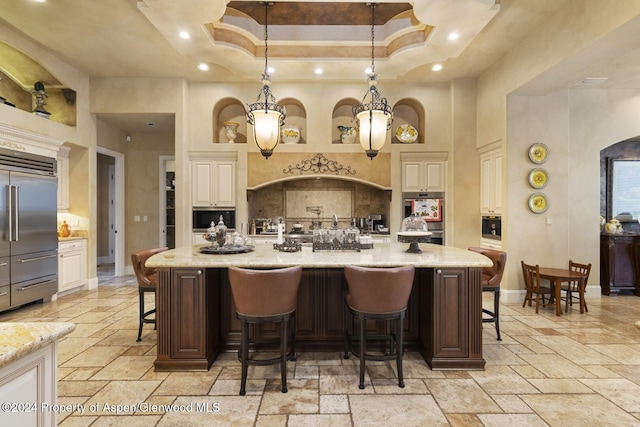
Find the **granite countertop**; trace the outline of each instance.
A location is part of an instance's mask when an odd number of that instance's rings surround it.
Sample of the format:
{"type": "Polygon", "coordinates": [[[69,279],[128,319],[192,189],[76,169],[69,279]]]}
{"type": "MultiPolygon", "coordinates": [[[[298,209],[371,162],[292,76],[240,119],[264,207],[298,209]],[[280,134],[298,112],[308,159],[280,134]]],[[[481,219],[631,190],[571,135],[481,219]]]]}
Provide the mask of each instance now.
{"type": "Polygon", "coordinates": [[[444,268],[455,267],[484,267],[492,265],[490,259],[480,254],[463,249],[432,244],[420,244],[421,254],[406,253],[409,243],[382,243],[374,245],[374,249],[364,249],[359,252],[353,251],[325,251],[313,252],[311,247],[303,246],[300,252],[281,252],[274,250],[272,245],[256,244],[253,251],[239,254],[202,254],[199,250],[203,245],[197,245],[173,249],[154,255],[147,260],[146,265],[150,267],[161,268],[181,267],[224,268],[231,266],[251,268],[270,267],[284,267],[298,265],[309,268],[340,268],[346,265],[353,265],[375,267],[386,267],[406,265],[413,265],[417,267],[440,267],[444,268]]]}
{"type": "Polygon", "coordinates": [[[84,236],[71,236],[67,237],[58,237],[58,240],[61,241],[69,241],[86,239],[86,237],[84,236]]]}
{"type": "Polygon", "coordinates": [[[75,329],[75,324],[67,322],[38,322],[22,323],[0,322],[0,368],[37,350],[66,335],[75,329]]]}

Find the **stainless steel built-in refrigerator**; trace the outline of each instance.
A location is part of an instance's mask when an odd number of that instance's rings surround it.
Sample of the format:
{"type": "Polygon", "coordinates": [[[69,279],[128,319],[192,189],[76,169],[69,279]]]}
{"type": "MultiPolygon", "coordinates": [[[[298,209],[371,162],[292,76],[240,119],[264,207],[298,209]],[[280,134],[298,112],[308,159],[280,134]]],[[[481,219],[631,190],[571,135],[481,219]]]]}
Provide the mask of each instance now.
{"type": "Polygon", "coordinates": [[[12,150],[0,149],[0,224],[1,228],[0,245],[0,311],[15,307],[38,300],[48,301],[57,290],[57,196],[56,159],[12,150]]]}

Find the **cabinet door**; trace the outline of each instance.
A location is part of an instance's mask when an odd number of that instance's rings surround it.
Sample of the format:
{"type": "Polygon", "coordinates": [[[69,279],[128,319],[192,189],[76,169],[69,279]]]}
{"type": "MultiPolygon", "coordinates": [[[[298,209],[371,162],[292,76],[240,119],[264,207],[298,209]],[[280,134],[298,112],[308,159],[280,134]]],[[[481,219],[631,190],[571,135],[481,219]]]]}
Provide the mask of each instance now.
{"type": "Polygon", "coordinates": [[[213,205],[213,189],[212,185],[214,172],[214,163],[211,161],[192,161],[191,164],[192,182],[192,205],[195,207],[208,207],[213,205]]]}
{"type": "Polygon", "coordinates": [[[493,160],[491,156],[481,156],[481,163],[481,213],[491,213],[493,209],[494,188],[493,177],[493,160]]]}
{"type": "Polygon", "coordinates": [[[494,212],[497,213],[501,213],[502,209],[502,155],[498,153],[493,156],[493,192],[494,198],[493,202],[494,212]]]}
{"type": "Polygon", "coordinates": [[[81,262],[82,252],[76,251],[72,252],[61,253],[59,256],[59,291],[63,291],[78,286],[82,283],[81,270],[81,262]]]}
{"type": "Polygon", "coordinates": [[[481,213],[501,213],[502,207],[502,156],[500,151],[494,151],[483,154],[481,158],[481,213]]]}
{"type": "Polygon", "coordinates": [[[424,177],[423,176],[423,162],[403,162],[403,171],[402,192],[415,192],[424,191],[423,186],[424,177]]]}
{"type": "Polygon", "coordinates": [[[58,157],[57,162],[57,176],[58,180],[57,195],[57,209],[60,211],[68,211],[69,207],[69,161],[68,157],[58,157]]]}
{"type": "Polygon", "coordinates": [[[424,191],[445,191],[445,179],[444,162],[426,162],[424,166],[425,176],[426,177],[424,191]]]}
{"type": "Polygon", "coordinates": [[[215,170],[215,181],[214,185],[215,191],[215,198],[214,205],[222,207],[231,207],[235,206],[235,162],[217,162],[215,170]]]}

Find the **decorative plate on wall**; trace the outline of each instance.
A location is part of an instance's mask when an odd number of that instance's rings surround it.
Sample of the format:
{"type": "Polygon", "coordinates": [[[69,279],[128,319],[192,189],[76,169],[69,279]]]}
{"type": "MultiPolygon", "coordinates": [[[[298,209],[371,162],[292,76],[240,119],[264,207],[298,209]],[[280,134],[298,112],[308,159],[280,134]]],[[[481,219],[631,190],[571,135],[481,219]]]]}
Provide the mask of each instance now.
{"type": "Polygon", "coordinates": [[[545,144],[541,143],[534,143],[529,149],[528,154],[529,158],[532,162],[537,164],[541,164],[545,162],[549,154],[549,149],[545,144]]]}
{"type": "Polygon", "coordinates": [[[418,131],[412,126],[408,124],[401,124],[396,130],[395,135],[398,140],[403,143],[413,143],[417,140],[418,136],[418,131]]]}
{"type": "Polygon", "coordinates": [[[531,170],[528,176],[528,181],[531,186],[536,189],[540,189],[545,187],[548,182],[548,174],[546,170],[542,168],[536,168],[531,170]]]}
{"type": "Polygon", "coordinates": [[[538,214],[545,212],[548,208],[549,203],[546,196],[542,193],[534,193],[529,197],[528,202],[528,206],[531,211],[538,214]]]}

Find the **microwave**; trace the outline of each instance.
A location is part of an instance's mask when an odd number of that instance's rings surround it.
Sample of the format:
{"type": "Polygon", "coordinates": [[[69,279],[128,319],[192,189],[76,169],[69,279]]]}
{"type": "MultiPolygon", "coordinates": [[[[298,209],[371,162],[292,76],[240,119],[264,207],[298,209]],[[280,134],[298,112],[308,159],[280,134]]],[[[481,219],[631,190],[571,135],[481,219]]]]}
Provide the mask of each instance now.
{"type": "Polygon", "coordinates": [[[235,210],[223,210],[201,209],[193,209],[192,220],[192,227],[193,231],[198,232],[206,231],[210,227],[212,222],[216,225],[219,221],[221,216],[228,229],[236,229],[236,214],[235,210]]]}

